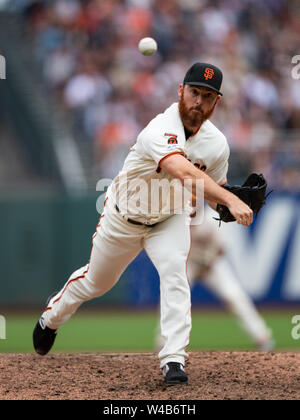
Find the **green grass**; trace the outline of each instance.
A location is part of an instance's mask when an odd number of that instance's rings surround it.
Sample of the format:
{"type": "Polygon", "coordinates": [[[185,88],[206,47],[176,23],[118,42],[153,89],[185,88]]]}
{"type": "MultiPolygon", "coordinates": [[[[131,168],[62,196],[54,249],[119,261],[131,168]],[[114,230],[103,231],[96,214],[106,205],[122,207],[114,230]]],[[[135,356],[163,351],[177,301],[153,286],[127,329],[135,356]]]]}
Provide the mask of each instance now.
{"type": "MultiPolygon", "coordinates": [[[[153,351],[155,330],[157,323],[157,313],[153,312],[133,311],[127,312],[123,311],[117,312],[106,311],[92,312],[79,311],[65,324],[60,329],[55,344],[54,351],[61,352],[105,352],[118,351],[129,352],[153,351]]],[[[217,311],[201,311],[193,310],[192,315],[193,324],[188,351],[199,350],[255,350],[254,345],[246,334],[239,326],[235,318],[227,312],[217,311]]],[[[0,340],[0,352],[32,352],[32,331],[39,314],[6,314],[6,340],[0,340]]],[[[287,310],[261,312],[269,327],[273,328],[277,351],[283,350],[300,351],[300,340],[294,340],[291,336],[292,325],[291,318],[298,312],[287,310]]]]}

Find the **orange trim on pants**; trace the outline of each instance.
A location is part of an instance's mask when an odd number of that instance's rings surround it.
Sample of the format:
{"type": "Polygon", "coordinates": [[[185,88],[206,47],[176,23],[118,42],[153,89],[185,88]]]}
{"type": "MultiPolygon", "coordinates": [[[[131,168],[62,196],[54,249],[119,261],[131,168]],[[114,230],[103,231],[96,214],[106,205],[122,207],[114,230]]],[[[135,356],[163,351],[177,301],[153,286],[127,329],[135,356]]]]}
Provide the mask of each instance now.
{"type": "MultiPolygon", "coordinates": [[[[93,248],[93,241],[95,237],[97,234],[97,229],[100,225],[101,224],[101,220],[104,216],[105,215],[101,215],[99,219],[99,222],[97,226],[96,227],[96,231],[92,238],[92,247],[88,264],[88,269],[82,274],[84,275],[79,276],[74,279],[70,279],[65,286],[62,293],[61,293],[60,297],[56,299],[53,303],[54,304],[58,302],[60,300],[66,289],[71,283],[85,277],[86,273],[87,274],[89,267],[89,265],[93,248]]],[[[44,312],[45,312],[52,309],[52,307],[47,307],[44,312]]],[[[104,204],[104,208],[108,199],[108,196],[105,200],[104,204]]]]}
{"type": "MultiPolygon", "coordinates": [[[[88,271],[88,269],[82,274],[84,275],[79,276],[74,279],[70,279],[65,286],[65,287],[59,298],[58,298],[52,303],[54,304],[58,302],[61,298],[69,284],[80,279],[85,277],[85,275],[88,271]]],[[[46,310],[50,310],[53,308],[51,307],[47,307],[44,312],[48,311],[46,310]]]]}

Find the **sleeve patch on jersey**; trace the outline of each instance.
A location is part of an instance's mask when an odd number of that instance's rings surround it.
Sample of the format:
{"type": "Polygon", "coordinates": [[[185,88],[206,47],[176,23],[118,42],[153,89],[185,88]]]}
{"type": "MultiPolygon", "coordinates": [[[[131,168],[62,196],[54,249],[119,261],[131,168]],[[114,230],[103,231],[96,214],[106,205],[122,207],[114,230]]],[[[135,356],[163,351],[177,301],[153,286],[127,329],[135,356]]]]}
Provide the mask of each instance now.
{"type": "Polygon", "coordinates": [[[178,144],[177,137],[177,135],[176,134],[166,133],[163,135],[170,138],[168,138],[168,142],[169,146],[171,144],[178,144]]]}

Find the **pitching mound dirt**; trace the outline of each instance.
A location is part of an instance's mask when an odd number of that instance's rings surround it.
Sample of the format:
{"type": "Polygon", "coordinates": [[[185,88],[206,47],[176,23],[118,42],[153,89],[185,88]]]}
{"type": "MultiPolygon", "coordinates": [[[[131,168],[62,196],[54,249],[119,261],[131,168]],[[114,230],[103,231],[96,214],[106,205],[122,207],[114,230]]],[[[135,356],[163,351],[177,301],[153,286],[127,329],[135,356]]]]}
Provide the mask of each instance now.
{"type": "Polygon", "coordinates": [[[157,357],[154,353],[124,354],[52,354],[42,357],[32,354],[0,354],[0,400],[61,400],[187,400],[220,399],[283,399],[300,400],[300,353],[284,353],[216,352],[192,352],[186,367],[189,378],[189,385],[166,387],[164,384],[157,357]]]}

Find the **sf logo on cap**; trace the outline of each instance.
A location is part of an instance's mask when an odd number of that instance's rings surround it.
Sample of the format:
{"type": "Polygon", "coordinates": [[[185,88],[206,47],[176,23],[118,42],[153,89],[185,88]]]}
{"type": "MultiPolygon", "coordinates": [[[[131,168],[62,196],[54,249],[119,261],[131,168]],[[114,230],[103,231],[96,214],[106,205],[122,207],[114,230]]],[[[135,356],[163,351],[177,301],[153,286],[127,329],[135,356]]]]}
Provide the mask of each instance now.
{"type": "Polygon", "coordinates": [[[212,79],[212,78],[214,75],[214,70],[210,68],[206,68],[205,71],[204,76],[206,80],[211,79],[212,79]]]}

